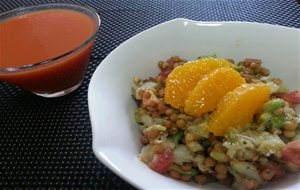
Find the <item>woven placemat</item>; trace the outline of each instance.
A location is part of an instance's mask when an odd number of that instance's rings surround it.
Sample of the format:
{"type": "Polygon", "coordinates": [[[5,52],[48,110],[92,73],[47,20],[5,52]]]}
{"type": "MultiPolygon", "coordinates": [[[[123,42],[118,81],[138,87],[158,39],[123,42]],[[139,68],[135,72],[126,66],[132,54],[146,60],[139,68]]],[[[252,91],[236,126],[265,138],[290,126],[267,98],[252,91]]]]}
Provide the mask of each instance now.
{"type": "Polygon", "coordinates": [[[22,6],[46,3],[62,2],[83,4],[94,8],[100,15],[102,22],[85,79],[81,87],[73,93],[64,97],[53,99],[40,98],[11,85],[0,82],[0,187],[25,187],[34,188],[41,187],[74,188],[109,189],[134,189],[133,187],[114,174],[97,160],[92,151],[92,136],[87,103],[87,91],[89,81],[95,69],[108,54],[121,43],[138,33],[159,23],[179,17],[205,21],[245,21],[275,24],[291,27],[300,28],[300,7],[295,0],[205,0],[201,1],[193,0],[84,0],[74,1],[38,0],[0,0],[0,13],[22,6]]]}

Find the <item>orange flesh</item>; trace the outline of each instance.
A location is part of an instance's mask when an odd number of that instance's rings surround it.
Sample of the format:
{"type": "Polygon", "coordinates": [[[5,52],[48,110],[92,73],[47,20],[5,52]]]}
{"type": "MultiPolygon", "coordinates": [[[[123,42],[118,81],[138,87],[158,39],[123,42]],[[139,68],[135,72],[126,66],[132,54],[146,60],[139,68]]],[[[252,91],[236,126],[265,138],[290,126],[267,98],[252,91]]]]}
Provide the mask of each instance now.
{"type": "Polygon", "coordinates": [[[184,103],[188,96],[190,91],[194,88],[198,81],[205,75],[211,71],[217,68],[225,67],[229,68],[233,65],[225,59],[216,58],[212,58],[204,58],[193,61],[177,67],[168,75],[166,82],[165,94],[164,98],[166,102],[175,108],[184,107],[184,103]]]}
{"type": "Polygon", "coordinates": [[[216,136],[223,136],[225,131],[231,127],[242,127],[248,123],[252,120],[255,113],[262,107],[265,102],[269,100],[270,92],[271,91],[269,86],[263,83],[257,84],[253,83],[251,84],[243,84],[232,91],[228,92],[221,100],[218,104],[216,110],[212,114],[210,118],[208,123],[209,127],[209,131],[213,133],[216,136]]]}
{"type": "Polygon", "coordinates": [[[185,102],[184,111],[190,115],[195,116],[200,116],[205,113],[209,112],[214,111],[218,103],[225,94],[230,91],[234,89],[242,84],[247,83],[243,77],[242,78],[238,72],[231,68],[217,68],[206,75],[201,79],[190,93],[188,97],[185,102]]]}

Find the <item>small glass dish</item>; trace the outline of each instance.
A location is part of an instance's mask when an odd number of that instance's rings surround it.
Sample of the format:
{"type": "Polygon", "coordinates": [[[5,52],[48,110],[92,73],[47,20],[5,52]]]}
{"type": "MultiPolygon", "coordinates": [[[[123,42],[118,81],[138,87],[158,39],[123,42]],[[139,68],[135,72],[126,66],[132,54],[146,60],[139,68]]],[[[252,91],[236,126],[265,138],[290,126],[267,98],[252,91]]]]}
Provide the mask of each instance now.
{"type": "MultiPolygon", "coordinates": [[[[52,3],[18,8],[4,13],[0,14],[0,24],[2,25],[3,33],[1,32],[4,36],[3,41],[6,37],[4,24],[8,21],[11,21],[16,18],[22,19],[31,14],[36,14],[54,11],[66,11],[78,16],[79,14],[85,17],[84,21],[89,22],[90,29],[88,35],[81,37],[81,41],[67,50],[64,51],[51,57],[40,61],[10,66],[6,60],[11,60],[16,58],[8,58],[8,55],[5,44],[1,42],[0,53],[0,81],[4,81],[12,84],[29,91],[37,95],[49,98],[63,96],[76,90],[81,84],[84,78],[93,45],[100,26],[100,19],[98,14],[93,10],[79,5],[59,3],[52,3]]],[[[73,38],[71,33],[81,31],[85,25],[76,26],[76,30],[71,30],[70,25],[63,26],[63,28],[69,28],[69,33],[61,33],[63,39],[73,38]]],[[[6,39],[8,46],[13,45],[13,57],[17,57],[22,46],[22,44],[14,44],[6,39]]],[[[54,14],[54,18],[46,19],[45,22],[52,22],[52,24],[61,24],[61,18],[54,14]]],[[[53,30],[47,30],[49,37],[57,31],[53,30]]],[[[59,43],[56,38],[50,40],[51,44],[59,43]]],[[[48,44],[41,41],[41,44],[48,47],[48,44]]],[[[43,19],[47,16],[46,14],[37,19],[43,19]]],[[[29,53],[24,56],[30,56],[34,54],[29,53]]],[[[33,27],[40,28],[33,23],[33,27]]],[[[31,47],[29,43],[27,48],[29,48],[29,52],[31,47]]],[[[39,29],[32,32],[41,31],[39,29]]],[[[73,18],[74,21],[79,18],[73,18]]],[[[18,28],[18,30],[22,30],[22,28],[18,28]]],[[[53,47],[57,49],[61,47],[53,47]]]]}

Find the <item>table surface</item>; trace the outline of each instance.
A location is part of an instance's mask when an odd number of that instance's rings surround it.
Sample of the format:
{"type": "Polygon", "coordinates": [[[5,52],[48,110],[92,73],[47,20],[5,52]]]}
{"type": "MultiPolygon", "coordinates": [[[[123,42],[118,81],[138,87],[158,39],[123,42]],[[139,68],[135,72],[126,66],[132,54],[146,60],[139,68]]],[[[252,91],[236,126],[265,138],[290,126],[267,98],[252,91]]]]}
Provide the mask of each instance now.
{"type": "Polygon", "coordinates": [[[41,98],[6,83],[0,82],[0,187],[18,187],[39,188],[37,187],[100,189],[136,189],[109,170],[97,160],[92,151],[92,134],[87,101],[87,92],[90,79],[95,69],[108,54],[122,42],[140,32],[162,22],[176,18],[185,18],[203,21],[244,21],[276,24],[291,27],[300,28],[300,5],[294,0],[71,0],[67,1],[57,0],[0,0],[0,13],[22,6],[54,2],[63,2],[87,5],[98,11],[102,21],[101,28],[98,34],[88,69],[82,86],[75,92],[64,97],[53,99],[41,98]]]}

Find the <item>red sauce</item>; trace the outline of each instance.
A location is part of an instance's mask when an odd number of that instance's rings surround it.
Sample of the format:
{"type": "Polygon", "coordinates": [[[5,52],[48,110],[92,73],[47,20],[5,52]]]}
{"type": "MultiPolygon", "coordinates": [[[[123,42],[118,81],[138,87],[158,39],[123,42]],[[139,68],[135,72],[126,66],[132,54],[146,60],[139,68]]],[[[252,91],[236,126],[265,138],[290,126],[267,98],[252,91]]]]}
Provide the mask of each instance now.
{"type": "MultiPolygon", "coordinates": [[[[95,31],[97,25],[89,16],[79,12],[70,10],[53,10],[55,9],[24,14],[7,19],[0,22],[0,69],[23,66],[38,63],[42,61],[48,60],[64,54],[83,44],[95,31]]],[[[88,45],[75,53],[71,54],[63,59],[60,59],[52,63],[30,69],[26,69],[14,72],[0,73],[0,79],[14,84],[31,91],[38,93],[51,92],[55,92],[66,88],[71,87],[81,81],[84,75],[92,46],[92,41],[88,45]]]]}

